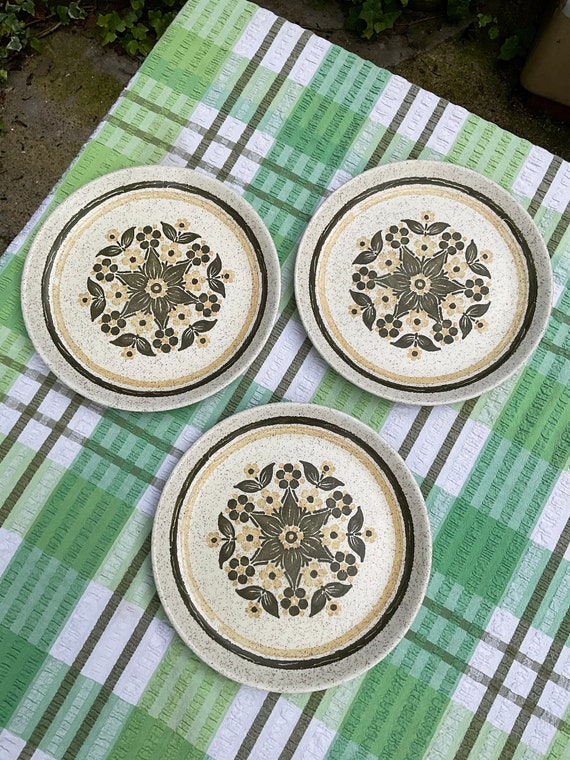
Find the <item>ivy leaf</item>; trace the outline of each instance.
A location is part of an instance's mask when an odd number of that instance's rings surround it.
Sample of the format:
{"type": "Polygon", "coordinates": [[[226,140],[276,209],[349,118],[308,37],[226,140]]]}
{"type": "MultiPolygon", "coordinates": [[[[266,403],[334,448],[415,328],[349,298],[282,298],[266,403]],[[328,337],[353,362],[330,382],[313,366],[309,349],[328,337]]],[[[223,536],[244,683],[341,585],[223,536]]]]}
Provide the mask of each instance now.
{"type": "Polygon", "coordinates": [[[382,231],[378,231],[378,232],[374,234],[371,240],[371,249],[377,253],[381,252],[383,246],[382,231]]]}
{"type": "Polygon", "coordinates": [[[225,287],[221,280],[216,278],[208,279],[208,283],[213,291],[220,294],[224,298],[226,294],[225,287]]]}
{"type": "Polygon", "coordinates": [[[473,272],[474,272],[480,275],[490,278],[491,276],[489,271],[486,266],[480,262],[476,261],[468,265],[473,272]]]}
{"type": "Polygon", "coordinates": [[[220,550],[218,559],[219,563],[219,567],[222,568],[224,563],[230,559],[233,555],[235,551],[235,540],[230,540],[223,544],[220,550]]]}
{"type": "Polygon", "coordinates": [[[271,482],[273,475],[273,470],[275,463],[271,463],[262,469],[259,476],[259,481],[262,487],[266,487],[271,482]]]}
{"type": "Polygon", "coordinates": [[[364,561],[365,555],[365,546],[364,542],[360,537],[353,535],[348,535],[348,543],[350,547],[360,558],[361,562],[364,561]]]}
{"type": "Polygon", "coordinates": [[[350,290],[350,295],[357,305],[364,307],[372,306],[372,302],[369,296],[364,293],[350,290]]]}
{"type": "Polygon", "coordinates": [[[317,614],[325,607],[327,599],[326,594],[322,588],[316,590],[313,595],[311,601],[310,609],[310,613],[309,617],[312,617],[317,614]]]}
{"type": "Polygon", "coordinates": [[[138,352],[143,355],[148,356],[156,356],[152,349],[151,345],[148,340],[141,336],[135,336],[135,345],[138,352]]]}
{"type": "Polygon", "coordinates": [[[279,609],[277,601],[274,595],[270,591],[266,590],[262,593],[260,598],[261,604],[264,610],[273,616],[279,618],[279,609]]]}
{"type": "Polygon", "coordinates": [[[362,318],[364,323],[369,330],[372,330],[376,319],[376,310],[374,306],[370,305],[363,310],[362,318]]]}
{"type": "Polygon", "coordinates": [[[116,245],[110,245],[100,250],[96,255],[99,256],[105,256],[110,257],[115,256],[123,252],[123,250],[120,246],[116,245]]]}
{"type": "Polygon", "coordinates": [[[177,242],[183,244],[188,244],[192,242],[200,236],[199,234],[190,232],[186,232],[179,235],[177,242]]]}
{"type": "Polygon", "coordinates": [[[324,585],[323,589],[328,598],[338,598],[343,596],[351,589],[351,585],[347,584],[343,584],[338,582],[335,582],[324,585]]]}
{"type": "Polygon", "coordinates": [[[378,255],[378,252],[375,252],[369,249],[367,249],[358,254],[358,256],[354,259],[352,263],[353,265],[357,264],[361,265],[365,265],[370,263],[376,259],[378,255]]]}
{"type": "Polygon", "coordinates": [[[320,489],[329,491],[337,487],[343,486],[344,484],[343,482],[332,476],[327,476],[320,481],[318,485],[320,489]]]}
{"type": "Polygon", "coordinates": [[[414,220],[408,219],[403,219],[402,222],[406,224],[410,229],[413,233],[424,235],[424,228],[422,224],[414,220]]]}
{"type": "Polygon", "coordinates": [[[300,464],[302,465],[305,477],[306,477],[307,481],[316,486],[319,484],[319,472],[315,466],[309,462],[304,461],[300,459],[300,464]]]}
{"type": "Polygon", "coordinates": [[[477,247],[472,239],[465,252],[466,260],[469,266],[476,260],[478,252],[477,247]]]}
{"type": "Polygon", "coordinates": [[[258,586],[248,586],[240,589],[236,589],[236,593],[241,597],[248,600],[259,600],[265,592],[263,588],[258,586]]]}
{"type": "Polygon", "coordinates": [[[460,319],[459,325],[463,340],[471,331],[473,326],[471,320],[466,315],[462,315],[460,319]]]}
{"type": "Polygon", "coordinates": [[[87,287],[90,294],[97,298],[104,298],[104,292],[100,285],[89,278],[87,280],[87,287]]]}
{"type": "Polygon", "coordinates": [[[221,260],[219,254],[217,254],[213,261],[208,265],[207,270],[207,279],[215,278],[220,273],[222,265],[221,260]]]}
{"type": "Polygon", "coordinates": [[[486,303],[484,304],[476,304],[468,308],[465,313],[468,317],[477,318],[482,317],[488,310],[490,303],[486,303]]]}
{"type": "Polygon", "coordinates": [[[109,342],[114,345],[121,347],[130,347],[135,345],[136,335],[130,333],[126,333],[122,335],[113,340],[109,342]]]}
{"type": "Polygon", "coordinates": [[[133,226],[125,231],[121,237],[120,244],[123,249],[124,249],[131,245],[134,239],[134,235],[135,227],[133,226]]]}
{"type": "Polygon", "coordinates": [[[176,243],[178,238],[176,229],[171,225],[167,223],[161,222],[163,232],[168,239],[176,243]]]}
{"type": "Polygon", "coordinates": [[[361,530],[363,523],[363,515],[362,511],[360,507],[358,507],[357,511],[351,518],[348,523],[347,530],[347,534],[353,534],[358,532],[361,530]]]}
{"type": "Polygon", "coordinates": [[[191,326],[195,333],[204,333],[210,331],[216,324],[217,320],[210,321],[206,320],[200,320],[196,322],[191,326]]]}
{"type": "Polygon", "coordinates": [[[182,333],[179,351],[186,349],[194,343],[195,336],[192,327],[190,326],[182,333]]]}
{"type": "Polygon", "coordinates": [[[409,333],[404,335],[396,341],[390,344],[394,346],[400,348],[408,348],[414,344],[415,334],[409,333]]]}
{"type": "Polygon", "coordinates": [[[253,480],[246,479],[238,483],[234,487],[246,493],[254,493],[260,491],[262,487],[257,481],[253,480]]]}
{"type": "Polygon", "coordinates": [[[418,335],[417,344],[420,348],[429,352],[432,352],[441,350],[428,336],[422,335],[418,335]]]}
{"type": "Polygon", "coordinates": [[[231,522],[220,512],[218,519],[218,527],[223,536],[229,539],[235,539],[235,533],[234,528],[231,522]]]}
{"type": "Polygon", "coordinates": [[[106,302],[104,298],[96,298],[91,302],[90,312],[91,320],[94,321],[104,312],[106,306],[106,302]]]}
{"type": "Polygon", "coordinates": [[[444,230],[450,226],[448,223],[442,222],[434,222],[427,227],[427,234],[432,235],[441,234],[444,230]]]}

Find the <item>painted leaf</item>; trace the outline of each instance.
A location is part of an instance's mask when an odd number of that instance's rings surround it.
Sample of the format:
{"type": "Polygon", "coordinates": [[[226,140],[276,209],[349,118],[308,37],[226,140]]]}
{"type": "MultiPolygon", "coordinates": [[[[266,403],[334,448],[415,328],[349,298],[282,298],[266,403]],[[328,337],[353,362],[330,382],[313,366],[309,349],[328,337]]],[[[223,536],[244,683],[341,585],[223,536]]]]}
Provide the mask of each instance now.
{"type": "MultiPolygon", "coordinates": [[[[419,304],[428,315],[433,319],[437,321],[439,318],[439,303],[437,298],[435,294],[431,292],[419,297],[419,304]]],[[[434,280],[432,280],[432,291],[434,287],[434,280]]]]}
{"type": "Polygon", "coordinates": [[[427,227],[427,234],[432,235],[441,234],[444,230],[450,226],[448,223],[442,222],[434,222],[427,227]]]}
{"type": "Polygon", "coordinates": [[[169,286],[167,293],[168,293],[168,300],[170,304],[176,305],[181,304],[185,304],[193,302],[189,297],[190,294],[186,291],[179,285],[169,286]]]}
{"type": "Polygon", "coordinates": [[[216,277],[220,273],[222,265],[221,260],[218,253],[216,256],[208,266],[207,269],[207,278],[210,279],[216,277]]]}
{"type": "Polygon", "coordinates": [[[416,234],[424,235],[424,229],[423,225],[419,222],[414,220],[408,219],[403,219],[402,221],[410,230],[416,234]]]}
{"type": "Polygon", "coordinates": [[[220,513],[218,519],[218,527],[223,536],[230,539],[235,539],[235,533],[234,528],[230,520],[220,513]]]}
{"type": "Polygon", "coordinates": [[[199,234],[190,232],[187,232],[179,234],[177,242],[184,244],[188,244],[192,242],[200,236],[199,234]]]}
{"type": "Polygon", "coordinates": [[[376,320],[376,311],[375,306],[371,305],[364,309],[362,315],[363,321],[366,326],[369,330],[373,330],[372,329],[376,320]]]}
{"type": "Polygon", "coordinates": [[[135,227],[133,226],[124,232],[121,237],[120,244],[123,249],[127,248],[133,242],[134,238],[135,227]]]}
{"type": "Polygon", "coordinates": [[[275,538],[281,533],[283,526],[280,520],[276,516],[257,513],[251,514],[251,519],[256,523],[263,533],[270,537],[275,538]]]}
{"type": "Polygon", "coordinates": [[[104,292],[101,286],[95,281],[88,278],[87,281],[87,286],[89,293],[93,296],[97,298],[104,298],[104,292]]]}
{"type": "Polygon", "coordinates": [[[419,301],[419,297],[418,294],[412,291],[407,291],[401,295],[396,305],[395,312],[395,316],[399,316],[409,311],[416,309],[419,301]]]}
{"type": "Polygon", "coordinates": [[[466,260],[469,266],[476,260],[478,252],[477,247],[472,239],[467,247],[465,253],[466,260]]]}
{"type": "Polygon", "coordinates": [[[187,262],[182,263],[165,267],[162,277],[168,285],[181,285],[183,277],[188,267],[187,262]]]}
{"type": "Polygon", "coordinates": [[[117,272],[116,276],[121,282],[134,290],[144,290],[147,283],[147,277],[140,272],[117,272]]]}
{"type": "Polygon", "coordinates": [[[284,550],[283,555],[282,564],[289,579],[292,587],[296,587],[297,581],[301,566],[303,557],[301,550],[296,548],[284,550]]]}
{"type": "Polygon", "coordinates": [[[477,274],[490,278],[491,275],[487,267],[480,262],[476,261],[469,265],[471,270],[477,274]]]}
{"type": "Polygon", "coordinates": [[[143,355],[148,356],[156,356],[152,349],[150,342],[142,336],[135,336],[135,345],[138,352],[143,355]]]}
{"type": "Polygon", "coordinates": [[[358,264],[361,265],[365,265],[370,263],[376,259],[378,255],[378,252],[375,252],[369,249],[367,249],[358,254],[358,256],[353,260],[352,264],[354,265],[358,264]]]}
{"type": "Polygon", "coordinates": [[[280,541],[276,538],[271,538],[266,540],[253,556],[251,561],[254,563],[265,564],[271,561],[274,561],[282,557],[283,551],[283,547],[280,541]]]}
{"type": "Polygon", "coordinates": [[[288,489],[285,497],[281,511],[281,518],[285,526],[286,525],[298,525],[300,517],[300,510],[296,500],[290,489],[288,489]]]}
{"type": "Polygon", "coordinates": [[[151,310],[158,324],[164,329],[166,326],[168,315],[172,307],[170,303],[166,297],[159,297],[151,300],[150,303],[151,310]]]}
{"type": "Polygon", "coordinates": [[[393,346],[400,348],[407,348],[411,347],[414,343],[415,339],[415,334],[411,333],[408,333],[399,338],[398,340],[391,343],[393,346]]]}
{"type": "Polygon", "coordinates": [[[113,257],[124,251],[120,246],[116,245],[110,245],[100,250],[97,254],[97,256],[113,257]]]}
{"type": "Polygon", "coordinates": [[[243,588],[236,589],[236,593],[241,597],[248,600],[259,600],[264,593],[264,588],[257,586],[247,586],[243,588]]]}
{"type": "Polygon", "coordinates": [[[106,302],[104,298],[95,298],[92,302],[90,308],[90,312],[91,320],[94,321],[104,312],[106,306],[106,302]]]}
{"type": "Polygon", "coordinates": [[[480,303],[472,306],[467,309],[465,313],[467,315],[474,318],[482,317],[489,309],[490,303],[480,303]]]}
{"type": "Polygon", "coordinates": [[[305,536],[317,536],[321,528],[325,523],[329,516],[328,510],[324,510],[316,513],[308,514],[301,518],[299,526],[300,530],[304,533],[305,536]]]}
{"type": "Polygon", "coordinates": [[[382,249],[383,246],[382,231],[378,231],[378,232],[374,234],[371,240],[371,247],[375,252],[379,253],[382,249]]]}
{"type": "Polygon", "coordinates": [[[415,257],[414,254],[405,247],[402,247],[402,266],[406,274],[412,277],[421,273],[421,265],[420,260],[415,257]]]}
{"type": "Polygon", "coordinates": [[[194,332],[198,334],[208,332],[214,327],[218,320],[207,321],[209,320],[199,320],[192,325],[194,332]]]}
{"type": "Polygon", "coordinates": [[[165,236],[171,241],[176,242],[177,240],[177,232],[175,228],[171,225],[165,222],[161,222],[162,229],[165,236]]]}
{"type": "Polygon", "coordinates": [[[121,347],[130,347],[134,345],[136,337],[133,333],[128,333],[120,335],[115,339],[110,342],[114,345],[121,347]]]}
{"type": "Polygon", "coordinates": [[[179,351],[186,349],[194,343],[195,336],[192,327],[188,327],[182,334],[180,344],[179,351]]]}
{"type": "Polygon", "coordinates": [[[312,617],[317,614],[325,607],[327,600],[326,594],[322,588],[316,590],[313,595],[311,599],[310,609],[310,613],[309,617],[312,617]]]}
{"type": "Polygon", "coordinates": [[[339,582],[334,582],[325,585],[324,590],[326,594],[329,598],[338,598],[343,596],[351,589],[351,585],[347,584],[343,584],[339,582]]]}
{"type": "Polygon", "coordinates": [[[419,334],[418,336],[417,345],[423,350],[430,352],[442,350],[427,336],[419,334]]]}
{"type": "Polygon", "coordinates": [[[359,506],[356,512],[350,519],[348,523],[347,530],[348,534],[358,533],[361,529],[363,524],[363,515],[362,511],[359,506]]]}
{"type": "Polygon", "coordinates": [[[279,609],[277,601],[274,595],[268,590],[264,590],[260,598],[261,604],[264,610],[273,616],[279,618],[279,609]]]}
{"type": "Polygon", "coordinates": [[[254,480],[247,479],[238,483],[234,487],[246,493],[253,493],[257,492],[261,490],[261,486],[258,482],[254,480]]]}
{"type": "Polygon", "coordinates": [[[271,482],[273,475],[273,470],[276,463],[271,463],[262,469],[259,476],[259,482],[261,483],[262,487],[266,487],[271,482]]]}
{"type": "Polygon", "coordinates": [[[222,568],[224,563],[228,561],[234,554],[236,545],[234,539],[226,542],[222,545],[220,550],[218,559],[219,563],[219,567],[222,568]]]}
{"type": "Polygon", "coordinates": [[[122,317],[125,318],[140,311],[147,313],[147,309],[151,300],[149,295],[145,292],[138,291],[133,293],[122,312],[122,317]]]}
{"type": "Polygon", "coordinates": [[[303,539],[300,546],[300,550],[305,557],[310,560],[315,560],[323,562],[331,562],[333,559],[331,552],[324,546],[318,538],[311,536],[303,539]]]}
{"type": "Polygon", "coordinates": [[[464,290],[464,287],[453,280],[449,279],[442,274],[442,275],[432,278],[431,283],[431,292],[421,298],[424,298],[433,294],[442,298],[452,293],[464,290]]]}
{"type": "Polygon", "coordinates": [[[305,477],[307,481],[314,485],[318,485],[320,474],[319,476],[319,472],[315,466],[309,462],[301,460],[300,463],[302,465],[305,477]]]}
{"type": "Polygon", "coordinates": [[[369,296],[364,293],[357,291],[352,291],[351,289],[350,294],[354,302],[358,305],[364,307],[371,306],[372,302],[369,296]]]}
{"type": "Polygon", "coordinates": [[[473,325],[470,319],[466,315],[462,315],[460,319],[459,325],[463,339],[471,332],[473,325]]]}
{"type": "Polygon", "coordinates": [[[396,273],[385,275],[379,279],[382,284],[391,288],[398,294],[409,290],[410,282],[410,278],[407,274],[396,272],[396,273]]]}
{"type": "Polygon", "coordinates": [[[215,292],[219,294],[224,298],[226,294],[225,287],[221,280],[216,278],[212,278],[208,280],[209,287],[215,292]]]}
{"type": "Polygon", "coordinates": [[[423,267],[423,271],[426,276],[431,278],[439,275],[444,264],[446,255],[444,251],[442,253],[435,256],[431,259],[425,262],[423,267]]]}
{"type": "Polygon", "coordinates": [[[144,268],[149,279],[154,279],[160,277],[162,272],[162,266],[158,257],[156,253],[152,250],[150,250],[145,263],[144,268]]]}
{"type": "Polygon", "coordinates": [[[360,537],[353,535],[348,535],[348,543],[353,552],[357,554],[362,562],[365,557],[365,546],[364,542],[360,537]]]}
{"type": "Polygon", "coordinates": [[[324,478],[319,482],[319,488],[323,490],[329,491],[337,487],[345,485],[343,482],[332,476],[328,476],[324,478]]]}

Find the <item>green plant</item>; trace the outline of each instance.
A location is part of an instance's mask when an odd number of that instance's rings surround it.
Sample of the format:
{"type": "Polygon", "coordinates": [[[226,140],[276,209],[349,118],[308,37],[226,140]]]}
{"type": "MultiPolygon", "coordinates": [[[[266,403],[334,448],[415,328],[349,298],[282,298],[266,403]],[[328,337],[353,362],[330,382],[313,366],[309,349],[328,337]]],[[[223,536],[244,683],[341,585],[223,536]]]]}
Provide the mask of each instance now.
{"type": "Polygon", "coordinates": [[[140,54],[146,56],[171,22],[178,11],[184,4],[184,0],[130,0],[130,6],[122,12],[115,10],[105,14],[99,14],[97,24],[101,30],[103,46],[117,41],[129,54],[134,55],[140,54]]]}
{"type": "Polygon", "coordinates": [[[347,18],[347,28],[357,32],[364,38],[369,39],[392,27],[400,16],[403,9],[407,4],[408,0],[351,0],[347,18]]]}

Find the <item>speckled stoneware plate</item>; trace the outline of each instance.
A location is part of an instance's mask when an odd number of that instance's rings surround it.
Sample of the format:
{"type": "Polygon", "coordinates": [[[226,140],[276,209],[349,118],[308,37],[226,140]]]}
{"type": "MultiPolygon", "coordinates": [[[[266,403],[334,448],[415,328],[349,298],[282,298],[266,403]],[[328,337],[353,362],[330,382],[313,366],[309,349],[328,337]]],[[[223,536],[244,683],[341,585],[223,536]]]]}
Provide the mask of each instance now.
{"type": "Polygon", "coordinates": [[[163,410],[191,404],[223,388],[244,371],[261,349],[273,325],[279,297],[280,279],[278,259],[270,235],[256,212],[245,200],[219,182],[189,169],[150,166],[121,170],[92,181],[66,199],[46,221],[36,236],[26,262],[22,283],[22,303],[26,325],[36,349],[57,376],[80,394],[109,406],[136,411],[163,410]]]}
{"type": "Polygon", "coordinates": [[[312,342],[328,363],[349,380],[368,391],[396,401],[428,405],[460,401],[490,390],[511,375],[531,354],[545,330],[550,311],[552,283],[550,262],[546,247],[531,217],[504,189],[469,169],[438,162],[408,161],[369,170],[341,187],[325,201],[307,228],[301,244],[296,264],[296,294],[299,311],[312,342]]]}
{"type": "Polygon", "coordinates": [[[217,424],[194,445],[180,461],[163,491],[155,518],[152,542],[152,559],[157,588],[167,613],[183,640],[208,664],[231,679],[269,690],[297,692],[327,688],[361,673],[382,659],[407,631],[423,599],[430,569],[431,545],[428,517],[420,491],[400,456],[367,426],[342,413],[321,407],[301,404],[274,404],[245,411],[217,424]]]}

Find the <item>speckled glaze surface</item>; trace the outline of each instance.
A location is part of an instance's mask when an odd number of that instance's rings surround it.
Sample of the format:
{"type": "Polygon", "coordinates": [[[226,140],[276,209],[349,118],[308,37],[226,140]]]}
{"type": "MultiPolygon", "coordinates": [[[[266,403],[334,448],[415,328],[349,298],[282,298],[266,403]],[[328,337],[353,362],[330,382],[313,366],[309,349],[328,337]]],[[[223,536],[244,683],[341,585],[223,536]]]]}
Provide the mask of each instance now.
{"type": "Polygon", "coordinates": [[[373,430],[343,413],[312,405],[279,403],[247,410],[221,422],[198,440],[176,466],[163,492],[155,518],[152,540],[152,561],[157,588],[166,611],[181,637],[206,663],[230,678],[268,690],[300,692],[325,688],[355,676],[377,663],[405,635],[423,599],[430,571],[431,541],[427,512],[419,489],[400,456],[373,430]]]}
{"type": "Polygon", "coordinates": [[[459,401],[479,395],[500,383],[524,363],[538,343],[547,325],[551,304],[552,281],[549,256],[538,229],[526,211],[501,187],[471,170],[440,162],[408,161],[369,170],[341,187],[326,200],[306,229],[297,257],[295,286],[298,307],[309,336],[323,357],[343,376],[368,391],[396,401],[426,405],[459,401]]]}
{"type": "Polygon", "coordinates": [[[218,181],[188,169],[140,166],[115,172],[90,182],[65,200],[49,217],[36,236],[26,262],[22,283],[22,303],[26,325],[36,348],[56,375],[80,394],[106,405],[133,411],[161,410],[187,405],[220,390],[246,369],[264,344],[274,321],[279,298],[280,276],[277,255],[269,233],[252,206],[218,181]]]}

